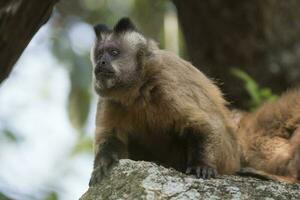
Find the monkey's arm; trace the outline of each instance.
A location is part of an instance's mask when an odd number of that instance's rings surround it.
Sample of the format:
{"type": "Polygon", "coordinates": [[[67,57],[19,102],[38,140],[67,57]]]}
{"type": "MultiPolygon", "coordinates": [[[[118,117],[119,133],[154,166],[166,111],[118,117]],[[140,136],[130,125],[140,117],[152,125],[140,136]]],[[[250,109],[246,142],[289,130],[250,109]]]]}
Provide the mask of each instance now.
{"type": "Polygon", "coordinates": [[[113,130],[109,131],[105,131],[103,130],[101,131],[96,131],[96,140],[95,147],[96,153],[94,163],[94,169],[89,184],[90,186],[100,182],[103,177],[103,176],[107,175],[109,170],[119,159],[123,158],[127,158],[127,147],[126,142],[118,137],[116,133],[117,132],[113,130]]]}
{"type": "Polygon", "coordinates": [[[230,174],[239,170],[240,165],[239,156],[235,139],[233,133],[233,131],[227,123],[222,117],[219,113],[212,113],[208,114],[199,110],[195,112],[190,112],[192,113],[190,117],[188,117],[189,122],[186,125],[183,130],[187,140],[187,168],[186,172],[190,173],[194,172],[198,177],[207,178],[215,177],[217,173],[224,174],[230,174]]]}
{"type": "Polygon", "coordinates": [[[187,160],[186,173],[189,174],[195,173],[198,179],[199,178],[208,178],[215,177],[217,174],[216,167],[213,161],[206,156],[207,137],[203,134],[202,134],[198,128],[194,127],[186,127],[184,130],[184,134],[186,138],[187,146],[187,160]]]}

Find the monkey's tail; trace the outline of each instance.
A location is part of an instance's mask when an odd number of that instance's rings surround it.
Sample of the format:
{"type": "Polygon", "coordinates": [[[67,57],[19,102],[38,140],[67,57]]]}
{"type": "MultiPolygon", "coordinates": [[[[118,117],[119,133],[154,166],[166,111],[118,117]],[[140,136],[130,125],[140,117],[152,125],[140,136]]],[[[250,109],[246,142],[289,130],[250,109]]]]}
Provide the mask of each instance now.
{"type": "Polygon", "coordinates": [[[287,176],[283,176],[271,174],[263,171],[254,169],[254,168],[253,168],[248,167],[240,169],[236,174],[242,176],[246,176],[253,177],[264,180],[270,180],[283,183],[290,183],[288,184],[300,183],[300,180],[296,179],[292,177],[287,176]]]}

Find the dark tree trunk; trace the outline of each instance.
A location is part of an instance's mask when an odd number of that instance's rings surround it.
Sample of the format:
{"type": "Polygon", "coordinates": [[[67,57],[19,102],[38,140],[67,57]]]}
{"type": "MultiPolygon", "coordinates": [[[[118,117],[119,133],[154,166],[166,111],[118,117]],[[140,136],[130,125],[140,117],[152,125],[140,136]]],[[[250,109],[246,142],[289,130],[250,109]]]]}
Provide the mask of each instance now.
{"type": "Polygon", "coordinates": [[[237,106],[241,107],[245,107],[245,101],[248,97],[240,80],[234,77],[230,71],[232,67],[240,68],[249,74],[262,86],[271,88],[275,93],[279,93],[300,82],[300,0],[255,0],[251,1],[243,0],[211,0],[207,1],[201,0],[173,0],[177,8],[179,18],[187,44],[187,48],[191,61],[201,70],[209,76],[217,79],[228,100],[237,106]]]}
{"type": "Polygon", "coordinates": [[[0,0],[0,83],[6,78],[7,78],[17,60],[34,35],[39,29],[48,19],[52,12],[53,7],[58,0],[0,0]]]}

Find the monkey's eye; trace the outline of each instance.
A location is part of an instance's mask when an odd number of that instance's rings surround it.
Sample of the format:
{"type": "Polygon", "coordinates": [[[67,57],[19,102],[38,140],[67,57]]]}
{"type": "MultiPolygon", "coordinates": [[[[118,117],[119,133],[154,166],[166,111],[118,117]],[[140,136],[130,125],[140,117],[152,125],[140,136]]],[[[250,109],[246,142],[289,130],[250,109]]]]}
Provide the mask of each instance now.
{"type": "Polygon", "coordinates": [[[115,56],[119,55],[120,51],[119,53],[119,50],[115,49],[112,49],[110,52],[111,55],[115,57],[115,56]]]}

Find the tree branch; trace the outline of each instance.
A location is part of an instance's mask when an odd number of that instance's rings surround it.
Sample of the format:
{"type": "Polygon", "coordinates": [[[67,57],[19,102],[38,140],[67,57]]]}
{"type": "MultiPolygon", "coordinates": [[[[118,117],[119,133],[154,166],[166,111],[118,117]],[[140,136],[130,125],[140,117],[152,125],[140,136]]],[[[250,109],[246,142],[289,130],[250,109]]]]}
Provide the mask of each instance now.
{"type": "Polygon", "coordinates": [[[9,1],[5,0],[0,0],[0,83],[7,78],[13,67],[13,66],[20,56],[34,35],[45,22],[47,22],[52,12],[53,7],[57,2],[59,0],[13,0],[9,1]]]}

